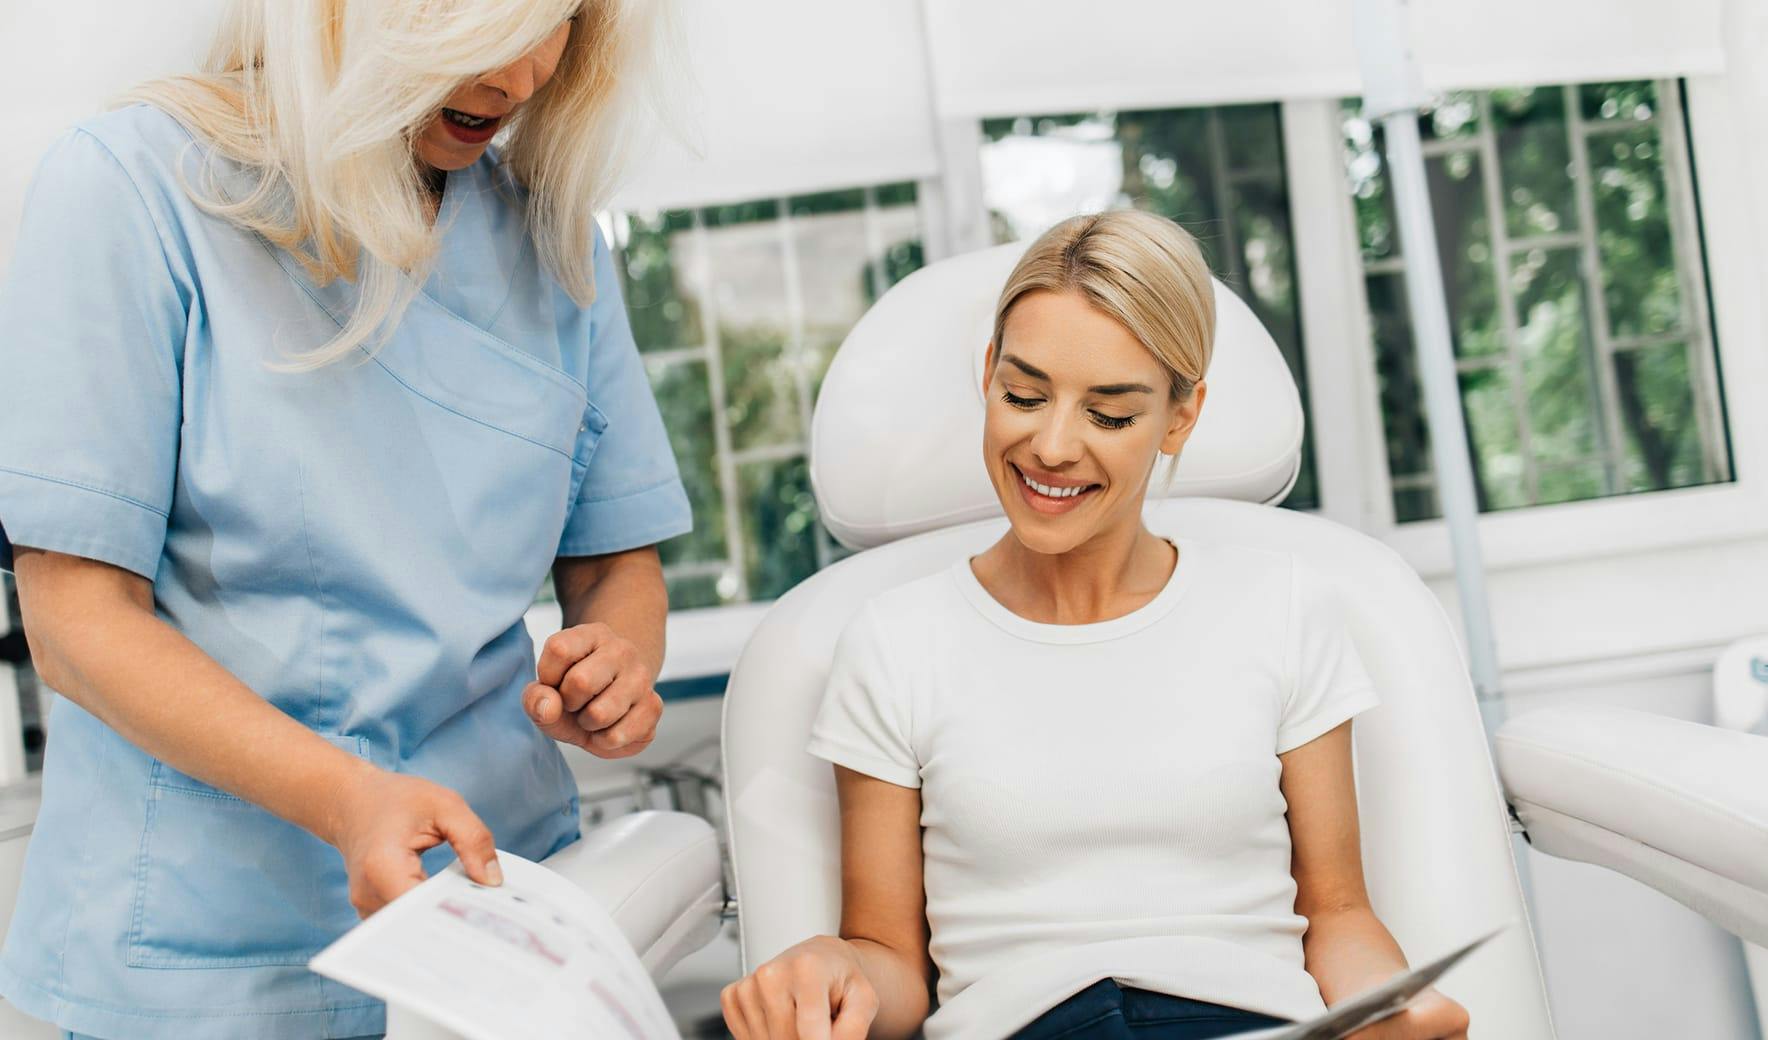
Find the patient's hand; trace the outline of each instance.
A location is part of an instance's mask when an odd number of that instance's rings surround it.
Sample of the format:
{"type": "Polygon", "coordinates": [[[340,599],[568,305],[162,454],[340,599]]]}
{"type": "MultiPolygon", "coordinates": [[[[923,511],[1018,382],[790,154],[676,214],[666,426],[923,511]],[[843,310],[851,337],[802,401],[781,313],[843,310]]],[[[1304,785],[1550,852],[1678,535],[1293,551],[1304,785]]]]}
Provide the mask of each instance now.
{"type": "Polygon", "coordinates": [[[833,936],[817,936],[793,946],[742,979],[725,987],[720,996],[725,1022],[736,1040],[863,1040],[877,1012],[878,999],[853,946],[833,936]]]}
{"type": "Polygon", "coordinates": [[[1468,1040],[1469,1014],[1464,1007],[1432,988],[1427,988],[1419,993],[1412,1003],[1399,1012],[1353,1033],[1345,1040],[1468,1040]]]}

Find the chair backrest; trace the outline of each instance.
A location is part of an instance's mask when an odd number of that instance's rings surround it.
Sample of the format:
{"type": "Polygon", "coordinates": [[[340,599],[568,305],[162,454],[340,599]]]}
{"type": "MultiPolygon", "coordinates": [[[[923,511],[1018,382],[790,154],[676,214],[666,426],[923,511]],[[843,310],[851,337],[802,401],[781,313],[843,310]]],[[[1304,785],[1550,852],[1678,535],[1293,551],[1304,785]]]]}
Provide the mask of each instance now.
{"type": "MultiPolygon", "coordinates": [[[[987,477],[941,461],[946,454],[980,458],[980,392],[966,399],[926,387],[936,376],[966,380],[976,352],[975,299],[991,305],[1016,252],[937,263],[888,293],[841,349],[819,402],[812,461],[820,497],[831,494],[844,537],[872,545],[802,582],[771,607],[733,669],[726,696],[723,740],[726,802],[745,962],[750,968],[808,935],[833,933],[839,920],[839,821],[831,767],[804,751],[840,631],[866,598],[983,550],[1007,529],[1003,518],[952,522],[987,507],[965,483],[987,477]],[[923,308],[899,308],[898,294],[949,299],[953,315],[942,330],[923,308]],[[853,407],[847,379],[866,382],[890,408],[853,407]],[[847,466],[883,489],[864,493],[837,479],[847,466]],[[885,391],[885,378],[925,392],[885,391]],[[907,445],[902,435],[932,426],[944,439],[916,433],[907,445]],[[894,373],[898,367],[922,374],[911,382],[894,373]],[[944,483],[931,487],[930,466],[944,483]]],[[[1370,537],[1317,517],[1262,505],[1292,480],[1299,437],[1257,459],[1246,443],[1260,436],[1230,409],[1288,401],[1300,412],[1293,382],[1262,327],[1230,320],[1218,330],[1208,404],[1180,467],[1178,494],[1199,487],[1246,500],[1182,497],[1149,503],[1146,521],[1155,533],[1293,551],[1335,580],[1356,642],[1383,700],[1353,727],[1365,872],[1375,909],[1415,963],[1508,919],[1519,923],[1449,974],[1438,987],[1470,1008],[1479,1036],[1552,1040],[1545,990],[1519,886],[1505,807],[1455,633],[1435,597],[1397,555],[1370,537]]],[[[1224,312],[1239,302],[1218,286],[1224,312]]],[[[1281,424],[1282,407],[1263,413],[1281,424]]],[[[1258,443],[1282,445],[1288,434],[1258,443]]]]}

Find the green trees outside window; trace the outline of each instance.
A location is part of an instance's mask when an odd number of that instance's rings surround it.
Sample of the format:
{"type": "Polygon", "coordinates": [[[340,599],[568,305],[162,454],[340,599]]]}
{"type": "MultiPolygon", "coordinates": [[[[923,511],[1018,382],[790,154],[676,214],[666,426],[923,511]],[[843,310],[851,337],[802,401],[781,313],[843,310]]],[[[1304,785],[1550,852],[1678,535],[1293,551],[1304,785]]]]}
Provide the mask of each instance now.
{"type": "MultiPolygon", "coordinates": [[[[1419,119],[1480,508],[1496,510],[1727,481],[1732,475],[1679,84],[1666,81],[1529,87],[1449,94],[1419,119]]],[[[1440,516],[1405,296],[1403,267],[1378,128],[1364,118],[1355,100],[1343,103],[1347,172],[1355,205],[1397,523],[1440,516]]]]}
{"type": "Polygon", "coordinates": [[[812,405],[834,352],[855,322],[884,290],[924,263],[915,184],[904,183],[679,211],[613,214],[611,234],[632,326],[663,414],[694,512],[695,531],[661,545],[672,610],[775,598],[842,553],[818,521],[808,473],[807,442],[812,405]]]}

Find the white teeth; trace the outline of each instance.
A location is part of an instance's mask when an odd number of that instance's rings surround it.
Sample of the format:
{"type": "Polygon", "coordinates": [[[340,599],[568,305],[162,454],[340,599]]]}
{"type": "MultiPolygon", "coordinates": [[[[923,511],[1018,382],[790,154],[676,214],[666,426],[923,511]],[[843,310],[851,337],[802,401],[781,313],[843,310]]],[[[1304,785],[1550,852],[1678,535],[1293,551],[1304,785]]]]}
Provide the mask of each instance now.
{"type": "Polygon", "coordinates": [[[1021,473],[1022,480],[1030,487],[1038,493],[1047,497],[1058,498],[1072,497],[1086,490],[1091,485],[1060,488],[1043,485],[1035,481],[1021,473]]]}
{"type": "Polygon", "coordinates": [[[447,110],[445,114],[452,122],[468,127],[477,127],[483,125],[487,120],[483,118],[470,116],[453,110],[447,110]]]}

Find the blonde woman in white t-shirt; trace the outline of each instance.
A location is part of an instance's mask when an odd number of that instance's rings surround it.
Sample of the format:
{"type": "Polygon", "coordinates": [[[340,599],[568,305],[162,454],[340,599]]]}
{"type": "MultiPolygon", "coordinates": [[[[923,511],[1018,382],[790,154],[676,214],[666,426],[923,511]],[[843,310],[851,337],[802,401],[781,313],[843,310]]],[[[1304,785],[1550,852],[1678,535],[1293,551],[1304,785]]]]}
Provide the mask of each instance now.
{"type": "MultiPolygon", "coordinates": [[[[1363,879],[1351,754],[1351,716],[1378,703],[1326,583],[1289,554],[1154,536],[1141,519],[1158,454],[1179,455],[1203,408],[1215,317],[1209,273],[1192,237],[1168,220],[1124,210],[1064,221],[1031,245],[1001,292],[986,368],[985,463],[1012,529],[984,553],[871,600],[843,633],[809,751],[835,764],[842,819],[841,935],[809,937],[723,991],[724,1018],[738,1040],[989,1037],[1178,1040],[1234,1035],[1310,1015],[1407,967],[1402,951],[1372,910],[1363,879]]],[[[1430,990],[1413,1007],[1355,1033],[1355,1040],[1466,1040],[1469,1014],[1458,1003],[1430,990]]]]}

